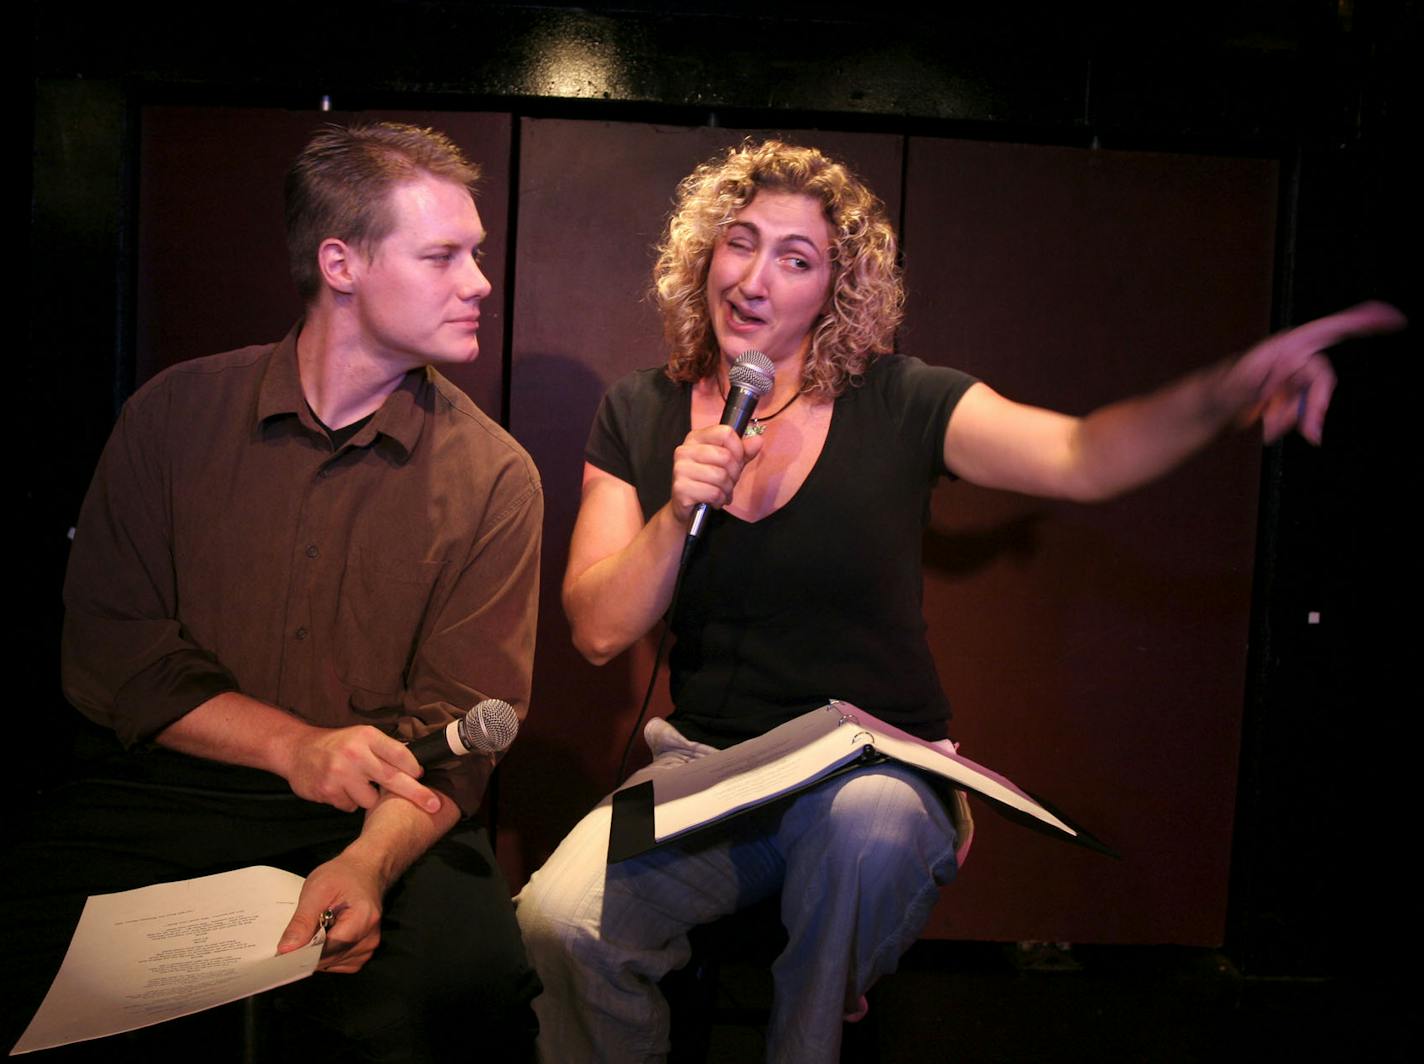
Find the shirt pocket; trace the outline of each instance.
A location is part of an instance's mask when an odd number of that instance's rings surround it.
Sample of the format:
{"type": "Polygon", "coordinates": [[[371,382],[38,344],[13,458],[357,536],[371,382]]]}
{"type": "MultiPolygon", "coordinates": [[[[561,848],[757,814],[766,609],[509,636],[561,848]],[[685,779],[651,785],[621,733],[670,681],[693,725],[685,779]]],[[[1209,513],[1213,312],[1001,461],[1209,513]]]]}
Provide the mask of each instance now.
{"type": "Polygon", "coordinates": [[[429,610],[444,567],[444,562],[392,559],[372,551],[351,551],[342,575],[338,595],[334,658],[336,672],[341,682],[351,688],[389,696],[393,702],[406,687],[407,674],[417,652],[429,610]]]}

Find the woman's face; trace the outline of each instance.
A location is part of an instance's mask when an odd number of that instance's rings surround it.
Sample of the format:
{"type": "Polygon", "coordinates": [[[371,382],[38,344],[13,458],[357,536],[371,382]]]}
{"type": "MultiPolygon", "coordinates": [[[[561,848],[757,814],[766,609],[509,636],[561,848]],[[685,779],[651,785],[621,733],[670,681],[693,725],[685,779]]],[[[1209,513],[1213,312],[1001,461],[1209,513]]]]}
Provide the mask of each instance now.
{"type": "Polygon", "coordinates": [[[777,364],[799,362],[808,347],[812,327],[827,305],[832,275],[830,255],[833,233],[817,200],[803,194],[762,190],[741,210],[714,245],[707,281],[707,303],[714,331],[724,357],[732,360],[748,350],[759,350],[777,364]]]}

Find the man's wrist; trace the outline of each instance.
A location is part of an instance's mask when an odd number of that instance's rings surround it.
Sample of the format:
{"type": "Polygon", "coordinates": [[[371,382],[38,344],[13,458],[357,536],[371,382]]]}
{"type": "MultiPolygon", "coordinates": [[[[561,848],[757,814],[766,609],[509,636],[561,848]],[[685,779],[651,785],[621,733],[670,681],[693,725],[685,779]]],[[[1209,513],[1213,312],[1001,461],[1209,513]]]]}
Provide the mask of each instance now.
{"type": "Polygon", "coordinates": [[[377,805],[367,811],[362,831],[342,852],[342,857],[369,873],[383,894],[409,868],[410,864],[455,826],[461,816],[459,808],[447,795],[437,791],[442,803],[438,812],[430,813],[400,796],[385,791],[377,805]]]}
{"type": "Polygon", "coordinates": [[[290,784],[296,774],[298,757],[303,748],[320,728],[272,706],[285,720],[278,722],[274,720],[275,726],[265,733],[263,759],[267,770],[279,776],[290,784]]]}

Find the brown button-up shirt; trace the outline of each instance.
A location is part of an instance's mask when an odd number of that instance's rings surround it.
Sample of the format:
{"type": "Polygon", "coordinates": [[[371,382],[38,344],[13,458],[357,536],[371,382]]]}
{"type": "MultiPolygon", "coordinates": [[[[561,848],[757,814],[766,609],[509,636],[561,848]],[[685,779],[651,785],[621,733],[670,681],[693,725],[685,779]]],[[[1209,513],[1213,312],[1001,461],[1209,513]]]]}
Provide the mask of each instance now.
{"type": "MultiPolygon", "coordinates": [[[[367,722],[406,740],[442,727],[484,697],[503,698],[524,715],[531,685],[543,499],[536,469],[519,445],[432,368],[411,372],[358,434],[336,452],[305,403],[298,376],[295,329],[280,344],[254,347],[175,366],[146,385],[127,403],[104,453],[82,510],[66,578],[62,681],[72,703],[127,744],[144,741],[215,694],[236,689],[326,728],[367,722]]],[[[470,756],[423,777],[471,812],[490,773],[488,760],[470,756]]]]}

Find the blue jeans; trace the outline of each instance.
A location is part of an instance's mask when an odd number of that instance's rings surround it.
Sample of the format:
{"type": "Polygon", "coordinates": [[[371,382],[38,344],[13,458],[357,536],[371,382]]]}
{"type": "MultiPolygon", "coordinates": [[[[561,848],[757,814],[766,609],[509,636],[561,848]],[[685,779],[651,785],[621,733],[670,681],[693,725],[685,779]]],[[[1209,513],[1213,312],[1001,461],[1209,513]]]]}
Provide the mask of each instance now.
{"type": "MultiPolygon", "coordinates": [[[[919,775],[900,766],[883,765],[840,776],[791,800],[735,818],[712,844],[665,847],[613,866],[606,865],[610,806],[607,798],[577,825],[515,901],[527,953],[546,988],[534,1005],[540,1021],[539,1054],[544,1061],[660,1061],[668,1053],[668,1009],[656,986],[663,976],[689,960],[688,931],[781,891],[781,916],[790,941],[773,966],[774,998],[767,1057],[774,1062],[837,1061],[843,1016],[878,977],[894,969],[902,953],[918,936],[944,883],[954,876],[956,833],[938,795],[919,775]]],[[[629,782],[640,781],[713,751],[711,747],[689,741],[663,720],[653,720],[646,731],[655,760],[629,782]]]]}

